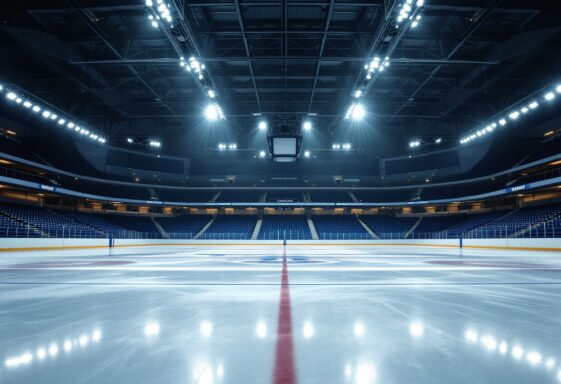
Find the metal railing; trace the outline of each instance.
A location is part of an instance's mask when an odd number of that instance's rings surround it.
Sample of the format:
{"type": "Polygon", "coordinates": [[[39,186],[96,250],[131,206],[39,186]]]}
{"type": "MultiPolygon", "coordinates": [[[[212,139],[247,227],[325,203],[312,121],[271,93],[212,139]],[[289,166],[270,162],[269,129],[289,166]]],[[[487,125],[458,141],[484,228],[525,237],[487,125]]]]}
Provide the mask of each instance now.
{"type": "MultiPolygon", "coordinates": [[[[380,240],[419,239],[485,239],[508,238],[561,238],[561,226],[557,223],[538,223],[538,224],[515,226],[498,226],[477,228],[465,231],[449,230],[426,232],[413,232],[408,235],[404,232],[400,233],[374,231],[380,240]]],[[[0,237],[21,238],[105,238],[128,239],[161,239],[184,240],[195,239],[197,233],[189,232],[178,232],[168,233],[164,236],[158,232],[145,232],[125,230],[113,231],[99,231],[69,226],[51,227],[23,226],[0,227],[0,237]]],[[[279,230],[262,232],[258,235],[258,240],[308,240],[312,238],[308,231],[290,231],[279,230]]],[[[320,240],[375,240],[376,238],[367,233],[339,232],[325,232],[317,234],[320,240]]],[[[200,240],[250,240],[252,236],[250,233],[214,233],[210,232],[201,234],[200,240]]]]}

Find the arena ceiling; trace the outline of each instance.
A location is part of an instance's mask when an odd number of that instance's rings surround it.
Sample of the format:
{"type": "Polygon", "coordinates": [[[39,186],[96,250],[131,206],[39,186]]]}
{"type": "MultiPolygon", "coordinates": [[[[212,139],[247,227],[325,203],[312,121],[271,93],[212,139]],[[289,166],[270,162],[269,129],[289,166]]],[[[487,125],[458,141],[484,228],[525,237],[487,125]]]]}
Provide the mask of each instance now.
{"type": "Polygon", "coordinates": [[[148,16],[158,14],[142,0],[85,1],[23,0],[0,4],[0,68],[2,81],[11,83],[71,113],[106,134],[111,143],[126,145],[126,137],[145,144],[150,137],[162,141],[162,152],[191,155],[215,146],[220,141],[237,142],[240,149],[260,147],[257,126],[263,118],[271,125],[283,122],[298,124],[310,118],[316,134],[316,148],[328,149],[332,142],[347,139],[352,124],[344,118],[358,88],[367,115],[358,133],[349,138],[355,146],[367,144],[381,154],[405,152],[412,137],[432,145],[437,137],[442,139],[442,145],[456,143],[463,134],[503,109],[559,79],[561,56],[561,6],[557,0],[426,0],[416,15],[423,15],[416,28],[395,28],[400,0],[249,0],[167,1],[173,12],[173,29],[164,24],[154,29],[148,16]],[[202,113],[209,102],[219,103],[226,117],[220,128],[210,127],[202,113]],[[179,57],[193,57],[206,66],[202,82],[181,67],[179,57]],[[389,57],[389,68],[367,80],[365,67],[375,56],[389,57]],[[209,89],[217,95],[210,100],[209,89]],[[205,140],[193,139],[205,134],[205,140]]]}

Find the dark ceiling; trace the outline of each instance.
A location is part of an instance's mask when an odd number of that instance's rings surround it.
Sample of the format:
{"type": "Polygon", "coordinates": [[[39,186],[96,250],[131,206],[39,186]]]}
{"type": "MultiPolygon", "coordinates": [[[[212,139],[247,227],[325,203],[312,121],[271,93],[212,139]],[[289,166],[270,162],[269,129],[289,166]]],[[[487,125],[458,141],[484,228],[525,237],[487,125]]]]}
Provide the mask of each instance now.
{"type": "Polygon", "coordinates": [[[237,141],[241,149],[264,147],[265,139],[257,136],[256,128],[259,112],[272,124],[287,121],[298,125],[307,116],[314,122],[315,148],[329,148],[333,141],[351,140],[353,145],[374,148],[378,156],[408,152],[408,141],[414,137],[430,142],[434,137],[443,137],[443,145],[456,143],[461,134],[535,91],[558,79],[561,71],[561,3],[557,0],[426,0],[418,28],[395,30],[395,10],[400,2],[391,0],[225,0],[191,1],[167,0],[183,14],[175,16],[174,29],[151,27],[145,0],[86,1],[20,0],[0,4],[0,74],[2,81],[14,84],[76,116],[107,134],[112,143],[125,143],[125,137],[159,138],[164,152],[191,156],[214,147],[218,141],[237,141]],[[353,135],[349,136],[350,123],[342,117],[353,100],[352,93],[359,85],[363,85],[367,118],[353,135]],[[204,86],[211,86],[218,94],[217,100],[228,118],[216,129],[204,121],[203,110],[207,101],[204,86]],[[204,85],[197,81],[179,66],[179,54],[198,57],[207,67],[204,85]],[[363,66],[376,55],[390,56],[391,66],[365,86],[363,66]]]}

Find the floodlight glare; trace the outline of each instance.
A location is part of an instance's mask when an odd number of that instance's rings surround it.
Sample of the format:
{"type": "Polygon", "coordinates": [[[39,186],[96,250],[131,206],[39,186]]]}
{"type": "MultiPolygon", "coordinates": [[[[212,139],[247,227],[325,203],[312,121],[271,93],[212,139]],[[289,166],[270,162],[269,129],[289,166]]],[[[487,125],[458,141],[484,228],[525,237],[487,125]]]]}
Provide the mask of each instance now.
{"type": "Polygon", "coordinates": [[[31,108],[32,104],[31,102],[27,101],[26,100],[23,104],[25,108],[31,108]]]}
{"type": "Polygon", "coordinates": [[[504,119],[500,119],[499,122],[499,123],[501,126],[505,126],[507,122],[506,123],[506,119],[502,118],[504,119]]]}
{"type": "Polygon", "coordinates": [[[365,110],[362,104],[356,104],[351,113],[351,115],[352,119],[358,121],[363,119],[365,115],[365,110]]]}
{"type": "Polygon", "coordinates": [[[549,92],[544,96],[545,100],[550,101],[554,99],[555,98],[555,94],[553,92],[549,92]]]}
{"type": "Polygon", "coordinates": [[[356,98],[360,98],[362,95],[362,90],[359,89],[354,92],[354,97],[356,98]]]}
{"type": "Polygon", "coordinates": [[[208,105],[205,110],[205,115],[208,120],[213,121],[220,119],[224,119],[224,115],[221,108],[217,103],[213,103],[213,104],[208,105]]]}
{"type": "Polygon", "coordinates": [[[129,143],[134,143],[134,139],[129,137],[127,139],[128,144],[129,143]]]}
{"type": "Polygon", "coordinates": [[[539,105],[537,101],[534,101],[530,103],[529,106],[530,109],[536,109],[539,105]]]}
{"type": "MultiPolygon", "coordinates": [[[[556,92],[561,94],[561,84],[559,84],[558,86],[557,84],[556,91],[556,92]]],[[[1,87],[0,89],[1,91],[1,87]]]]}
{"type": "Polygon", "coordinates": [[[216,96],[216,92],[215,94],[214,90],[210,89],[207,93],[210,98],[215,98],[216,96]]]}
{"type": "Polygon", "coordinates": [[[303,124],[303,129],[307,131],[311,130],[312,126],[311,122],[309,121],[305,121],[303,124]]]}
{"type": "Polygon", "coordinates": [[[267,128],[267,122],[263,120],[258,123],[258,128],[261,130],[266,130],[267,128]]]}
{"type": "Polygon", "coordinates": [[[511,113],[510,112],[509,117],[510,119],[514,120],[518,119],[519,115],[520,117],[520,112],[516,111],[515,111],[511,113]]]}
{"type": "Polygon", "coordinates": [[[220,150],[224,150],[226,149],[226,145],[222,143],[219,143],[218,145],[218,149],[220,150]]]}
{"type": "Polygon", "coordinates": [[[259,157],[262,158],[264,158],[266,156],[266,152],[263,150],[262,149],[259,153],[259,157]]]}
{"type": "Polygon", "coordinates": [[[304,157],[307,158],[311,157],[310,156],[310,151],[305,151],[304,153],[304,157]]]}
{"type": "Polygon", "coordinates": [[[442,142],[442,138],[436,138],[434,142],[436,143],[434,144],[440,144],[442,142]]]}
{"type": "Polygon", "coordinates": [[[36,105],[32,107],[32,111],[36,113],[37,113],[42,109],[38,106],[36,105]]]}

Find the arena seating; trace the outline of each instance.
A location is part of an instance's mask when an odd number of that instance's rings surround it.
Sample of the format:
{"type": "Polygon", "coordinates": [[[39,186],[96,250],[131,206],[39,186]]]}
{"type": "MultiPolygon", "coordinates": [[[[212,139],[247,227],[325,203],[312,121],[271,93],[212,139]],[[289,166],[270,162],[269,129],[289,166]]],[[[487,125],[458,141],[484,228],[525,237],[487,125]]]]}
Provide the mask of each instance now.
{"type": "Polygon", "coordinates": [[[272,191],[267,191],[266,202],[299,202],[303,201],[303,196],[302,192],[296,191],[285,191],[281,190],[277,191],[276,190],[272,191]]]}
{"type": "Polygon", "coordinates": [[[106,219],[106,215],[102,214],[84,212],[70,211],[62,211],[62,209],[59,213],[66,216],[75,221],[80,222],[91,227],[96,229],[103,233],[111,235],[115,237],[124,236],[127,229],[112,222],[106,219]]]}
{"type": "Polygon", "coordinates": [[[110,215],[106,215],[106,219],[117,225],[126,229],[126,230],[138,232],[146,235],[146,237],[161,238],[161,235],[150,218],[151,217],[144,216],[122,215],[112,214],[110,215]]]}
{"type": "Polygon", "coordinates": [[[247,202],[259,202],[260,197],[262,192],[258,191],[243,191],[229,190],[225,190],[221,192],[216,201],[219,202],[238,202],[242,203],[247,202]]]}
{"type": "Polygon", "coordinates": [[[465,215],[448,215],[444,216],[432,216],[424,217],[420,224],[415,228],[414,233],[430,233],[444,231],[456,225],[457,225],[465,220],[465,215]]]}
{"type": "Polygon", "coordinates": [[[34,228],[34,233],[42,236],[57,237],[99,237],[103,235],[93,228],[79,222],[74,221],[69,218],[54,211],[48,210],[41,207],[4,203],[0,207],[0,211],[2,215],[20,223],[18,227],[22,226],[27,227],[34,228]]]}
{"type": "Polygon", "coordinates": [[[366,215],[359,218],[375,233],[381,238],[388,238],[405,235],[413,226],[418,219],[414,217],[396,217],[385,215],[366,215]]]}
{"type": "Polygon", "coordinates": [[[11,217],[3,216],[0,212],[0,237],[41,237],[41,232],[32,227],[10,218],[11,217]]]}
{"type": "Polygon", "coordinates": [[[415,191],[416,190],[410,189],[404,189],[400,190],[373,190],[369,191],[361,190],[354,191],[353,193],[357,199],[361,202],[388,202],[409,201],[412,197],[415,191]]]}
{"type": "Polygon", "coordinates": [[[301,215],[268,215],[264,216],[261,228],[259,232],[258,239],[311,239],[311,233],[305,216],[301,215]]]}
{"type": "Polygon", "coordinates": [[[472,230],[483,225],[498,219],[508,213],[510,211],[495,211],[475,214],[465,215],[462,221],[450,227],[446,230],[448,234],[452,237],[459,237],[472,230]]]}
{"type": "Polygon", "coordinates": [[[161,188],[155,190],[161,201],[167,201],[190,202],[210,202],[219,191],[197,191],[174,189],[167,189],[161,188]]]}
{"type": "Polygon", "coordinates": [[[370,239],[370,236],[359,222],[355,216],[331,215],[318,215],[316,216],[312,216],[316,230],[320,239],[370,239]]]}
{"type": "Polygon", "coordinates": [[[204,233],[200,238],[213,239],[251,239],[251,237],[257,221],[257,215],[223,215],[221,216],[217,216],[212,224],[204,233]]]}
{"type": "MultiPolygon", "coordinates": [[[[38,206],[9,203],[0,203],[0,237],[127,237],[160,238],[164,236],[174,238],[193,238],[213,219],[210,215],[186,215],[171,217],[159,217],[155,219],[166,233],[162,234],[149,216],[126,214],[103,214],[43,208],[38,206]]],[[[492,211],[480,214],[467,214],[426,216],[408,237],[431,238],[463,238],[526,237],[561,237],[561,204],[547,204],[549,205],[529,206],[515,210],[492,211]]],[[[311,233],[305,215],[265,215],[257,239],[311,239],[311,233]]],[[[311,215],[320,239],[366,239],[371,237],[354,215],[311,215]]],[[[257,215],[219,215],[202,235],[202,239],[250,239],[258,219],[257,215]]],[[[404,237],[417,222],[418,217],[397,217],[386,215],[366,215],[359,217],[376,235],[383,239],[404,237]]]]}
{"type": "Polygon", "coordinates": [[[512,237],[523,236],[525,232],[530,230],[532,226],[536,226],[541,223],[545,223],[550,221],[561,215],[561,204],[549,204],[538,206],[527,206],[503,216],[498,219],[477,228],[470,233],[477,233],[481,236],[490,237],[505,236],[512,237]]]}
{"type": "Polygon", "coordinates": [[[316,191],[309,191],[310,200],[313,202],[351,202],[353,201],[349,194],[345,191],[326,191],[318,190],[316,191]]]}
{"type": "Polygon", "coordinates": [[[193,237],[201,231],[209,222],[213,217],[209,215],[183,215],[185,216],[162,217],[157,217],[156,220],[164,230],[166,232],[173,238],[177,233],[178,237],[184,237],[186,238],[193,237]]]}

